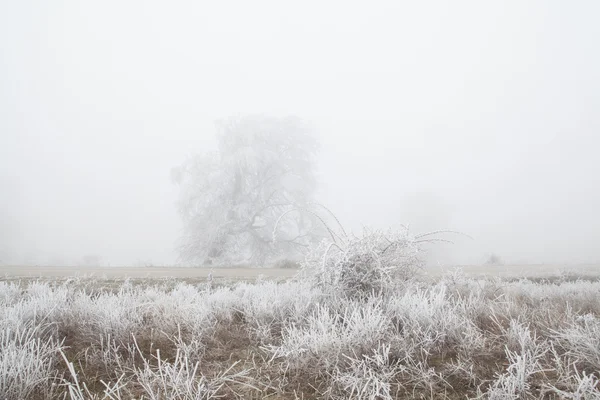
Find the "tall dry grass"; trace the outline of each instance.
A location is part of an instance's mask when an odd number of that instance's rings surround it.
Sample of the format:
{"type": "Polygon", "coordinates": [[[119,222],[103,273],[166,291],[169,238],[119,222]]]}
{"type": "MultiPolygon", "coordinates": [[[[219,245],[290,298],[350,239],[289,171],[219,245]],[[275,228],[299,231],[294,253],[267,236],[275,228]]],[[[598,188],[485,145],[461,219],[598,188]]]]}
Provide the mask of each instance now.
{"type": "Polygon", "coordinates": [[[438,398],[526,399],[547,398],[594,399],[600,398],[598,382],[600,366],[600,281],[535,282],[469,278],[457,271],[434,282],[419,280],[420,239],[403,232],[369,232],[359,237],[340,236],[336,245],[324,245],[305,261],[298,278],[284,282],[261,281],[218,286],[209,282],[197,285],[148,281],[144,286],[124,282],[117,288],[104,288],[101,280],[72,280],[66,283],[0,282],[0,391],[6,399],[112,399],[311,398],[356,399],[438,398]]]}

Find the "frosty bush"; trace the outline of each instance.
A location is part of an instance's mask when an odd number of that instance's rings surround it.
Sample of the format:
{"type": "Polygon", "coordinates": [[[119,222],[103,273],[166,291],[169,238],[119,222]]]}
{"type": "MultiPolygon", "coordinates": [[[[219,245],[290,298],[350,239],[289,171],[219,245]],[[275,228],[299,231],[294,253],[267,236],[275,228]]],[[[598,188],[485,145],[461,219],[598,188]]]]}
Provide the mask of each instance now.
{"type": "Polygon", "coordinates": [[[418,271],[424,265],[422,243],[443,240],[432,237],[437,232],[420,235],[411,235],[407,227],[396,231],[364,230],[362,236],[348,235],[343,232],[339,234],[330,230],[332,241],[324,241],[310,252],[302,265],[301,273],[304,278],[337,294],[342,294],[346,296],[363,298],[373,294],[378,295],[397,287],[400,283],[413,279],[418,271]]]}

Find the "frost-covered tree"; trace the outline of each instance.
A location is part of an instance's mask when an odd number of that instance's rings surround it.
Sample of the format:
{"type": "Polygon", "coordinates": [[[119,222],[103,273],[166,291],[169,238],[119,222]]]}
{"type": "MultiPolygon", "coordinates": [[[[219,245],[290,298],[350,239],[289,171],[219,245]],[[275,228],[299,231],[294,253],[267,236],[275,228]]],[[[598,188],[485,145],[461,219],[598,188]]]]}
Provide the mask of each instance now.
{"type": "Polygon", "coordinates": [[[314,169],[315,156],[318,144],[307,124],[295,117],[277,118],[258,116],[228,118],[217,122],[217,151],[192,157],[173,171],[173,180],[180,185],[179,211],[185,226],[179,249],[182,261],[193,263],[249,263],[258,264],[298,255],[299,251],[320,238],[322,229],[312,213],[289,211],[307,209],[313,200],[316,184],[314,169]]]}

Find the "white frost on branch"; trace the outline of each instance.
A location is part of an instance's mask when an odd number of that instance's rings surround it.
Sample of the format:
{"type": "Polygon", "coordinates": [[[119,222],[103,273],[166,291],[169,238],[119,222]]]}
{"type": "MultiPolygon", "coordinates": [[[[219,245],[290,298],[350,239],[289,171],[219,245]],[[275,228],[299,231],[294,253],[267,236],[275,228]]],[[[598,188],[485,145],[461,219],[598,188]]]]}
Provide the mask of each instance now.
{"type": "Polygon", "coordinates": [[[179,211],[184,223],[184,232],[180,245],[180,254],[183,261],[194,263],[249,263],[258,264],[284,257],[294,258],[304,248],[319,238],[323,229],[312,215],[304,213],[285,213],[289,210],[304,207],[312,201],[316,185],[314,174],[314,162],[318,145],[308,126],[297,118],[271,118],[258,116],[228,118],[217,123],[217,151],[192,157],[179,167],[172,171],[172,180],[180,185],[179,211]],[[287,215],[277,223],[278,234],[276,243],[272,241],[272,233],[278,218],[283,214],[287,215]]]}

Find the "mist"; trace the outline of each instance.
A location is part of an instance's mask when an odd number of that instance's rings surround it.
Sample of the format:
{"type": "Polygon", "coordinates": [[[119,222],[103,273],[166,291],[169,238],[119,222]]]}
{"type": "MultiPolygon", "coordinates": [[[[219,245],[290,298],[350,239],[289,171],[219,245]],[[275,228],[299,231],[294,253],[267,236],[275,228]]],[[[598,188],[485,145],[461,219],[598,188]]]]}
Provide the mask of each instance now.
{"type": "Polygon", "coordinates": [[[87,3],[18,1],[0,4],[0,263],[66,265],[99,262],[105,265],[172,265],[177,263],[176,242],[182,231],[176,208],[178,189],[170,179],[170,170],[192,155],[215,149],[214,120],[237,114],[297,115],[315,127],[320,144],[318,200],[327,205],[348,228],[359,233],[363,226],[383,229],[408,224],[417,232],[448,228],[473,237],[456,236],[454,245],[442,245],[431,262],[451,264],[482,264],[490,253],[498,254],[506,263],[600,263],[600,190],[598,149],[600,145],[600,58],[598,50],[600,4],[596,2],[408,2],[380,1],[367,3],[307,1],[295,4],[272,1],[171,2],[145,1],[87,3]]]}

